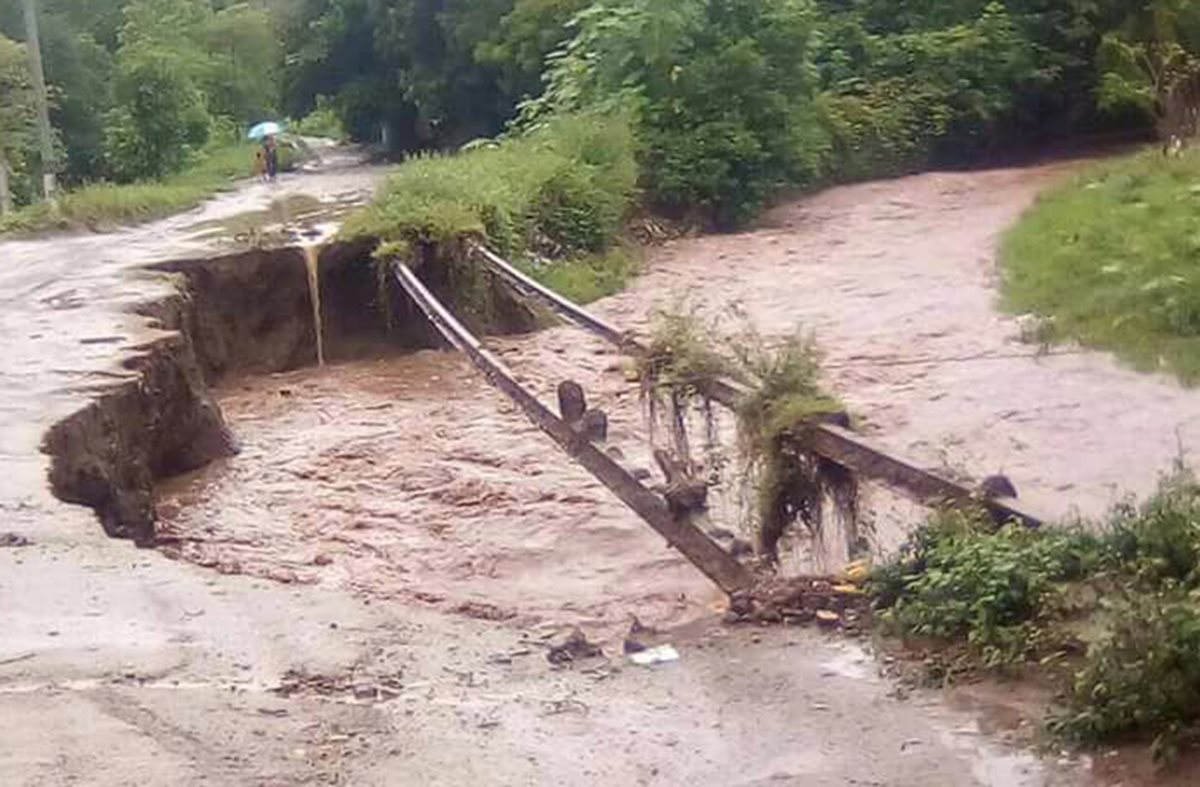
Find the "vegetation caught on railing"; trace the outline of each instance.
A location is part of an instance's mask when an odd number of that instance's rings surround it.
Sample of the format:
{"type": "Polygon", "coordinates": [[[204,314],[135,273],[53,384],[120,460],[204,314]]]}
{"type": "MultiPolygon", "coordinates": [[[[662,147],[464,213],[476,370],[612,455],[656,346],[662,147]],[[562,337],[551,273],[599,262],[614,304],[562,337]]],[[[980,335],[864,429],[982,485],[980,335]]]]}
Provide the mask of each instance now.
{"type": "Polygon", "coordinates": [[[639,375],[652,426],[666,418],[676,452],[688,457],[688,412],[698,407],[706,425],[708,445],[718,441],[705,388],[722,377],[740,383],[748,390],[737,411],[738,450],[742,477],[755,488],[756,509],[750,513],[749,524],[756,537],[759,556],[776,561],[779,540],[790,525],[800,522],[817,535],[828,512],[825,501],[832,500],[837,514],[853,522],[857,516],[857,479],[843,468],[804,449],[804,427],[813,421],[844,418],[844,407],[821,387],[818,355],[812,338],[798,332],[772,348],[750,327],[729,336],[717,321],[705,320],[697,308],[682,302],[655,314],[647,353],[639,361],[639,375]]]}

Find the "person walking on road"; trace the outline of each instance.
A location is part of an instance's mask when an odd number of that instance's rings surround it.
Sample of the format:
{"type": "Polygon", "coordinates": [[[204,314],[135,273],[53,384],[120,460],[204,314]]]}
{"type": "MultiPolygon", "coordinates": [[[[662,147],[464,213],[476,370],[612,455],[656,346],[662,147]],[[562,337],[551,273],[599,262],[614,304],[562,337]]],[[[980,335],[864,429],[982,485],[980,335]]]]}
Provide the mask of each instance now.
{"type": "Polygon", "coordinates": [[[278,169],[278,146],[276,138],[274,134],[269,134],[264,138],[263,145],[263,152],[265,160],[266,177],[270,181],[276,180],[278,169]]]}
{"type": "Polygon", "coordinates": [[[262,173],[265,179],[271,181],[275,180],[278,172],[279,162],[279,150],[277,137],[283,130],[281,124],[273,121],[266,121],[256,125],[249,130],[247,137],[252,140],[260,141],[261,147],[256,156],[260,163],[262,173]]]}

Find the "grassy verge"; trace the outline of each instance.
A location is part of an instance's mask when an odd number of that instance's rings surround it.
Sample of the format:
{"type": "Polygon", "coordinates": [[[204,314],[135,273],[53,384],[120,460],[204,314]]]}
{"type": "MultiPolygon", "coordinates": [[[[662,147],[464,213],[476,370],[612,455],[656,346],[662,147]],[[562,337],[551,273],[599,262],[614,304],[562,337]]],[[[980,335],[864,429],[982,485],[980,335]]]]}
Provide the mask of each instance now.
{"type": "Polygon", "coordinates": [[[1073,743],[1095,745],[1138,739],[1153,741],[1156,753],[1169,758],[1181,744],[1195,737],[1200,716],[1200,488],[1191,474],[1182,472],[1163,482],[1157,494],[1142,506],[1120,508],[1104,526],[1033,531],[1013,525],[996,530],[982,514],[939,513],[917,532],[897,560],[877,570],[870,584],[882,631],[938,653],[930,678],[945,679],[960,671],[988,669],[1033,673],[1058,683],[1064,702],[1050,714],[1049,731],[1073,743]]]}
{"type": "Polygon", "coordinates": [[[93,184],[61,195],[55,208],[42,204],[26,207],[0,218],[0,234],[24,234],[56,229],[85,228],[97,229],[155,219],[195,207],[219,191],[228,188],[235,180],[253,175],[253,145],[234,145],[207,151],[195,165],[180,173],[157,182],[125,184],[93,184]]]}
{"type": "Polygon", "coordinates": [[[538,132],[454,154],[416,157],[399,166],[373,204],[349,218],[340,234],[344,237],[376,237],[389,244],[388,249],[416,253],[423,248],[453,249],[469,238],[480,238],[568,297],[584,302],[619,289],[636,266],[629,251],[620,245],[624,222],[634,202],[637,172],[629,126],[621,117],[570,117],[557,120],[538,132]]]}
{"type": "Polygon", "coordinates": [[[1200,148],[1170,159],[1151,151],[1096,167],[1065,186],[1042,197],[1005,238],[1001,251],[1005,274],[1004,295],[1008,309],[1042,316],[1050,339],[1075,339],[1086,345],[1110,349],[1139,369],[1169,371],[1188,384],[1200,383],[1200,275],[1195,264],[1200,257],[1200,232],[1195,219],[1200,206],[1200,148]]]}

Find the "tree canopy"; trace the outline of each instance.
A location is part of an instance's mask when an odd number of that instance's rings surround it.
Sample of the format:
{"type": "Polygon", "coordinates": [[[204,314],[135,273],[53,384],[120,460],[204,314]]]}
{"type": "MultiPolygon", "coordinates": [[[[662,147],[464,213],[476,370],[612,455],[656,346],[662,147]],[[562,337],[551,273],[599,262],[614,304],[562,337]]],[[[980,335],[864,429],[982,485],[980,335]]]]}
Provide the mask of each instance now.
{"type": "MultiPolygon", "coordinates": [[[[566,0],[39,0],[42,48],[51,101],[51,120],[65,154],[66,182],[157,178],[183,167],[200,147],[258,120],[283,114],[298,120],[315,109],[335,113],[351,137],[399,152],[448,147],[526,127],[539,116],[607,102],[631,108],[645,193],[667,210],[703,210],[722,223],[737,223],[776,187],[891,174],[939,162],[967,162],[990,150],[1107,128],[1160,129],[1177,109],[1187,80],[1200,80],[1200,5],[1185,0],[566,0]]],[[[8,161],[20,181],[39,162],[28,151],[23,92],[15,86],[0,95],[8,161]]],[[[19,0],[0,0],[0,30],[5,84],[19,84],[23,34],[19,0]]]]}

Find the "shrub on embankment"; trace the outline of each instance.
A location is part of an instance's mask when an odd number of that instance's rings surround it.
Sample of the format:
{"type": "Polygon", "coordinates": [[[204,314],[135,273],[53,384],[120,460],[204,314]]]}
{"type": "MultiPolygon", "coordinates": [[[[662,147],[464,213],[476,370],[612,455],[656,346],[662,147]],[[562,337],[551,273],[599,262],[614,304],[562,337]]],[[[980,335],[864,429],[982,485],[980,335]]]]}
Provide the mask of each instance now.
{"type": "Polygon", "coordinates": [[[619,240],[635,201],[637,171],[629,126],[624,117],[587,114],[559,118],[529,134],[481,144],[455,154],[420,154],[399,166],[370,206],[350,217],[340,233],[344,237],[374,237],[410,250],[429,245],[451,247],[468,238],[484,239],[497,252],[528,266],[534,274],[569,297],[585,302],[619,289],[632,265],[619,240]]]}
{"type": "Polygon", "coordinates": [[[875,571],[871,584],[883,631],[940,651],[932,677],[944,679],[958,671],[982,668],[1031,669],[1057,680],[1064,700],[1050,715],[1049,731],[1079,744],[1093,745],[1125,739],[1152,739],[1159,754],[1169,754],[1195,731],[1200,717],[1200,486],[1190,473],[1182,472],[1164,481],[1156,495],[1141,506],[1121,506],[1103,526],[1028,530],[1013,524],[997,529],[983,514],[945,512],[935,515],[916,533],[897,559],[875,571]]]}
{"type": "Polygon", "coordinates": [[[1110,349],[1139,369],[1169,371],[1190,385],[1200,381],[1200,277],[1196,264],[1200,256],[1200,230],[1195,219],[1200,206],[1200,149],[1193,149],[1174,157],[1150,151],[1093,167],[1065,185],[1041,197],[1007,235],[1002,246],[1005,303],[1010,310],[1040,315],[1046,339],[1074,339],[1088,346],[1110,349]]]}

